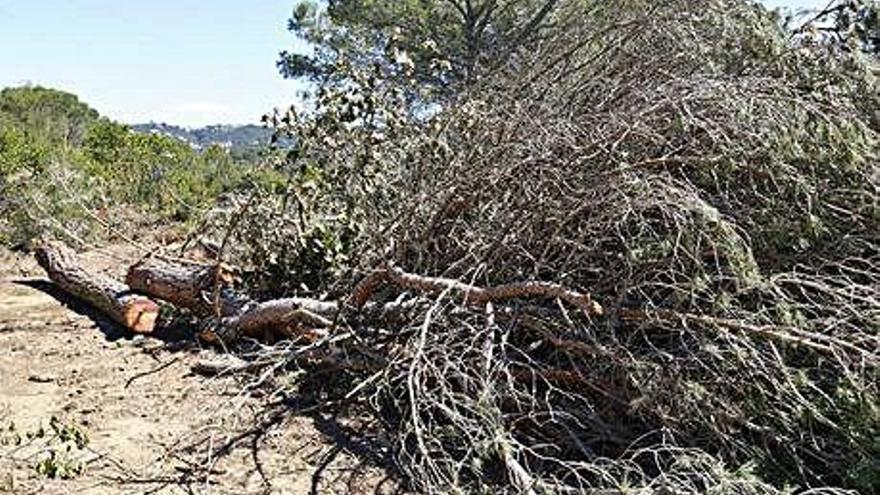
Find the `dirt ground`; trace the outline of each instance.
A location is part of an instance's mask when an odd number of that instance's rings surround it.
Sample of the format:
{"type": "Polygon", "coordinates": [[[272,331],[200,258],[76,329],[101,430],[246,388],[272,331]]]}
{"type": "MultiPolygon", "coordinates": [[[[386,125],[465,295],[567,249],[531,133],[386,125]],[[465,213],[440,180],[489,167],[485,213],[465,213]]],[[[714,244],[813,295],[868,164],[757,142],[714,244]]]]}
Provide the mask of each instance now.
{"type": "MultiPolygon", "coordinates": [[[[292,414],[290,407],[269,407],[275,398],[259,389],[243,395],[241,377],[206,378],[190,372],[194,362],[218,354],[183,335],[167,332],[146,338],[130,336],[85,306],[56,291],[30,257],[0,251],[0,493],[97,494],[136,493],[264,493],[268,494],[395,493],[398,485],[378,467],[375,456],[359,442],[351,439],[333,418],[292,414]]],[[[129,248],[117,247],[86,253],[89,268],[118,274],[137,254],[129,248]]]]}

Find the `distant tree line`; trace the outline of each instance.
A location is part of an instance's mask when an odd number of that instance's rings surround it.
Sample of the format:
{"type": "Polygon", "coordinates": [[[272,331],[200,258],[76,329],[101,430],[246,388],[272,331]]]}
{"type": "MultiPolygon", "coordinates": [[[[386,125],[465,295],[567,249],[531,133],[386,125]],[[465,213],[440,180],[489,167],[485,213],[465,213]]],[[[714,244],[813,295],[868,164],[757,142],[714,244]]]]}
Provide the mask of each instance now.
{"type": "Polygon", "coordinates": [[[198,150],[183,140],[165,134],[136,132],[130,127],[103,117],[74,95],[53,89],[27,86],[3,89],[0,93],[0,244],[25,245],[43,233],[61,230],[66,236],[85,237],[94,232],[96,216],[112,224],[116,211],[125,206],[144,219],[170,218],[180,220],[192,218],[221,194],[255,181],[270,187],[274,179],[271,169],[259,167],[260,154],[254,149],[251,153],[235,156],[222,146],[212,144],[198,150]]]}

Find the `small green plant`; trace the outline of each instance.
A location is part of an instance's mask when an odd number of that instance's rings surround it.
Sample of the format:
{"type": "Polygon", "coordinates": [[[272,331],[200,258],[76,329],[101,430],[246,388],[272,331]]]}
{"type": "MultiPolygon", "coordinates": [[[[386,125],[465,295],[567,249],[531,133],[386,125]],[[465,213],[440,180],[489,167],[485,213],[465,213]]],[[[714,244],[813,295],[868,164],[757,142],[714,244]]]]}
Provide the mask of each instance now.
{"type": "Polygon", "coordinates": [[[20,434],[17,430],[16,426],[14,422],[10,421],[9,425],[7,427],[0,431],[0,447],[15,446],[19,446],[22,442],[22,438],[20,434]]]}
{"type": "Polygon", "coordinates": [[[51,479],[71,479],[82,474],[85,468],[85,464],[70,457],[70,447],[68,446],[66,450],[58,450],[53,448],[48,451],[48,456],[39,461],[35,467],[36,472],[41,475],[51,479]]]}
{"type": "MultiPolygon", "coordinates": [[[[53,416],[50,420],[51,436],[47,437],[48,447],[34,467],[35,471],[42,476],[52,479],[70,479],[80,475],[84,472],[86,465],[79,455],[89,444],[89,439],[87,433],[77,426],[65,423],[53,416]]],[[[43,438],[47,436],[47,432],[41,427],[32,435],[28,434],[29,438],[43,438]]]]}

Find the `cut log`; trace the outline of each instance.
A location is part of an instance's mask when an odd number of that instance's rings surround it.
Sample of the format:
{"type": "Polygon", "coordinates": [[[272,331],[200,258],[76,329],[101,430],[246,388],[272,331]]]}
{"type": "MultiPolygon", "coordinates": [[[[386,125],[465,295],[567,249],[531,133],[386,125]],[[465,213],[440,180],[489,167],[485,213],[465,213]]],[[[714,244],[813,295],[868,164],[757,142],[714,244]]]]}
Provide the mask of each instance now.
{"type": "Polygon", "coordinates": [[[153,301],[145,296],[134,294],[128,286],[111,278],[85,270],[79,262],[75,253],[65,245],[57,242],[47,242],[36,249],[36,259],[52,281],[64,291],[91,304],[116,322],[137,333],[152,333],[159,314],[159,306],[153,301]]]}
{"type": "Polygon", "coordinates": [[[249,304],[251,300],[232,291],[232,277],[230,268],[223,264],[208,265],[193,263],[174,262],[156,258],[146,258],[131,267],[126,275],[126,283],[135,291],[169,302],[178,307],[190,310],[198,317],[229,317],[239,314],[245,306],[249,304]]]}
{"type": "Polygon", "coordinates": [[[228,323],[248,329],[286,323],[289,313],[303,309],[320,317],[322,322],[333,318],[339,310],[337,302],[328,302],[306,298],[289,298],[257,303],[245,295],[234,290],[229,268],[224,265],[203,265],[156,259],[145,259],[130,268],[126,280],[133,290],[170,303],[180,308],[189,310],[200,317],[218,317],[216,308],[220,308],[219,316],[228,323]]]}

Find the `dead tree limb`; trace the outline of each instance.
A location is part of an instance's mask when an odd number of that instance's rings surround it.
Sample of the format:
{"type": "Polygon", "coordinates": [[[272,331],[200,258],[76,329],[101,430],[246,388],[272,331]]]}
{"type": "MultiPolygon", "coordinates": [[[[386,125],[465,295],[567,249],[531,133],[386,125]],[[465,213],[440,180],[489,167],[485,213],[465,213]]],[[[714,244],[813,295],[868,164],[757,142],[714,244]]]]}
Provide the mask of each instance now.
{"type": "Polygon", "coordinates": [[[91,304],[118,323],[137,333],[152,333],[159,314],[159,306],[153,301],[145,296],[134,294],[128,286],[113,279],[102,275],[86,271],[79,262],[75,253],[65,245],[57,242],[47,242],[36,249],[36,258],[41,267],[46,271],[50,279],[64,291],[91,304]]]}
{"type": "Polygon", "coordinates": [[[152,258],[148,258],[131,267],[126,280],[133,289],[191,311],[197,316],[208,319],[208,329],[201,334],[208,340],[218,340],[228,344],[242,337],[264,338],[267,331],[276,330],[287,336],[308,335],[317,331],[330,328],[346,308],[353,309],[363,316],[387,321],[407,312],[429,296],[449,290],[462,297],[466,303],[477,306],[519,298],[557,298],[592,315],[601,315],[604,309],[587,294],[570,290],[560,285],[547,282],[521,282],[486,288],[474,286],[452,279],[424,276],[408,273],[389,263],[373,271],[356,286],[349,297],[340,302],[301,298],[288,298],[256,303],[233,289],[230,271],[222,265],[196,265],[152,258]],[[416,293],[417,297],[388,303],[371,300],[385,284],[416,293]]]}
{"type": "Polygon", "coordinates": [[[242,316],[244,312],[254,311],[253,320],[267,321],[268,315],[279,315],[291,309],[303,309],[330,319],[339,311],[338,303],[306,298],[290,298],[258,304],[242,293],[233,289],[232,270],[226,264],[210,265],[187,264],[180,262],[147,257],[131,267],[128,272],[126,280],[133,290],[170,303],[177,307],[189,310],[199,317],[216,317],[217,313],[213,294],[219,280],[219,297],[217,303],[220,318],[234,318],[242,316]]]}
{"type": "Polygon", "coordinates": [[[485,288],[472,285],[454,279],[431,277],[408,273],[390,263],[386,263],[384,269],[374,271],[358,284],[349,301],[356,306],[365,303],[385,280],[398,287],[424,294],[435,294],[447,291],[451,291],[463,297],[466,303],[481,306],[489,302],[498,302],[521,298],[558,298],[591,315],[602,315],[605,311],[600,304],[593,300],[590,294],[577,292],[555,283],[535,281],[520,282],[485,288]]]}
{"type": "Polygon", "coordinates": [[[587,313],[594,315],[601,315],[604,311],[601,305],[588,294],[574,291],[557,284],[549,282],[520,282],[484,288],[468,284],[454,279],[434,277],[427,277],[406,272],[389,263],[386,268],[388,280],[399,287],[424,293],[437,293],[447,291],[455,292],[464,297],[466,302],[482,306],[489,302],[507,301],[512,299],[538,297],[549,298],[558,298],[587,313]]]}
{"type": "Polygon", "coordinates": [[[335,308],[336,304],[325,304],[318,301],[296,298],[272,300],[249,307],[238,315],[222,319],[218,329],[214,332],[215,336],[224,342],[229,343],[243,337],[260,338],[267,331],[275,330],[279,331],[287,337],[303,336],[313,339],[322,335],[314,332],[318,329],[327,329],[333,325],[333,321],[328,319],[313,311],[329,310],[331,306],[335,308]]]}
{"type": "Polygon", "coordinates": [[[211,265],[195,265],[147,257],[131,267],[126,278],[132,289],[158,299],[166,301],[177,307],[191,311],[200,318],[213,319],[202,333],[202,337],[209,341],[217,340],[228,344],[243,337],[264,338],[267,331],[276,330],[287,336],[298,333],[331,326],[332,320],[339,311],[339,304],[304,298],[290,298],[257,303],[233,288],[231,270],[223,264],[211,265]]]}

